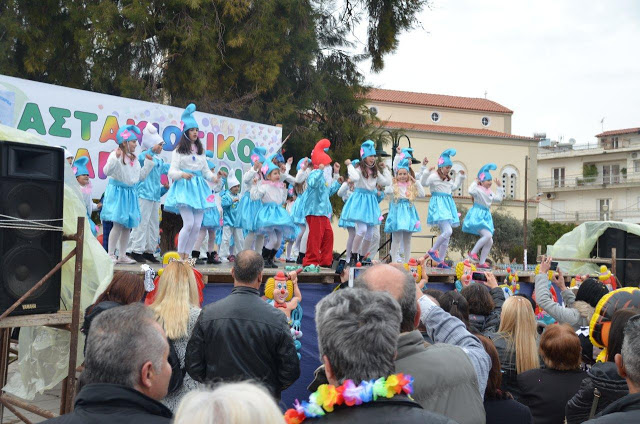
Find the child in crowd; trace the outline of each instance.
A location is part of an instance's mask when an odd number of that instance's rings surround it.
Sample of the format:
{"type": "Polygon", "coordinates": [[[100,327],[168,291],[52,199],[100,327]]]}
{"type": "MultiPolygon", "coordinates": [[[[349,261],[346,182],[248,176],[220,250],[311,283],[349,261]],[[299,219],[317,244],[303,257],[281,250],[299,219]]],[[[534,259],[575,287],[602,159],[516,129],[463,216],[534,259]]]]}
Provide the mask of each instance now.
{"type": "Polygon", "coordinates": [[[262,147],[255,147],[252,152],[251,157],[253,167],[245,172],[242,179],[242,186],[243,194],[238,208],[240,213],[240,221],[243,229],[246,233],[244,248],[246,250],[253,250],[255,245],[255,251],[260,251],[264,244],[264,235],[256,232],[255,219],[262,205],[260,200],[253,200],[251,197],[251,189],[256,183],[262,179],[261,168],[266,161],[265,155],[267,150],[262,147]]]}
{"type": "MultiPolygon", "coordinates": [[[[206,210],[203,219],[202,225],[192,253],[192,257],[198,259],[200,255],[200,249],[205,237],[208,233],[207,254],[206,264],[220,264],[221,262],[218,254],[215,248],[217,230],[223,226],[222,217],[223,213],[220,196],[218,194],[222,191],[223,183],[227,176],[226,172],[220,170],[214,179],[208,182],[210,189],[210,194],[208,201],[214,203],[215,206],[206,210]]],[[[213,161],[207,160],[208,167],[214,174],[216,166],[213,161]]],[[[207,150],[205,155],[209,158],[213,158],[213,151],[207,150]]]]}
{"type": "Polygon", "coordinates": [[[414,204],[416,198],[425,196],[424,188],[420,183],[416,183],[409,161],[405,158],[398,162],[396,170],[396,176],[393,181],[393,184],[385,189],[385,193],[390,196],[389,210],[385,224],[385,232],[392,234],[391,252],[392,260],[399,263],[408,262],[411,252],[411,241],[412,233],[421,231],[421,226],[420,219],[414,204]],[[401,244],[403,248],[404,258],[403,260],[400,255],[400,248],[401,244]]]}
{"type": "Polygon", "coordinates": [[[281,244],[283,237],[293,232],[295,227],[290,216],[283,207],[286,197],[286,191],[280,179],[280,168],[271,161],[266,161],[262,169],[265,179],[260,180],[258,176],[254,177],[254,184],[251,190],[251,201],[261,201],[262,205],[255,217],[253,227],[255,231],[263,236],[268,236],[268,243],[262,248],[262,255],[265,261],[265,267],[270,268],[277,268],[277,265],[273,262],[276,254],[281,244]]]}
{"type": "Polygon", "coordinates": [[[102,204],[100,203],[96,205],[93,201],[92,196],[92,186],[89,177],[89,172],[87,166],[89,161],[88,157],[80,157],[73,163],[72,168],[76,176],[76,179],[80,186],[83,201],[86,207],[88,220],[91,230],[94,236],[98,235],[95,223],[91,220],[91,214],[101,208],[102,204]]]}
{"type": "Polygon", "coordinates": [[[362,144],[360,151],[361,160],[355,168],[349,159],[346,163],[349,177],[355,186],[354,192],[349,198],[343,209],[341,218],[346,222],[352,222],[355,226],[355,235],[352,248],[353,252],[349,262],[357,262],[361,259],[353,255],[358,255],[363,258],[368,256],[371,243],[376,226],[380,224],[381,212],[376,195],[376,186],[387,187],[391,182],[391,175],[389,170],[383,162],[376,162],[374,141],[368,140],[362,144]]]}
{"type": "Polygon", "coordinates": [[[469,259],[476,264],[478,268],[488,269],[489,265],[485,262],[493,243],[493,239],[494,227],[490,207],[493,202],[500,202],[504,197],[504,191],[500,181],[496,179],[497,190],[495,194],[490,190],[492,182],[491,170],[496,170],[497,166],[493,162],[483,166],[478,173],[477,178],[469,187],[469,193],[473,199],[473,205],[466,215],[462,227],[462,231],[471,234],[478,235],[481,237],[468,255],[469,259]],[[480,251],[480,257],[477,256],[480,251]]]}
{"type": "Polygon", "coordinates": [[[142,180],[135,186],[141,215],[141,224],[132,230],[130,244],[130,257],[138,262],[159,263],[154,255],[158,247],[159,239],[159,211],[161,198],[169,189],[168,183],[162,184],[161,176],[169,171],[170,165],[160,157],[165,143],[154,125],[148,123],[142,133],[142,145],[145,150],[139,157],[140,164],[143,169],[141,176],[142,180]],[[149,167],[143,166],[148,162],[153,164],[149,167]]]}
{"type": "MultiPolygon", "coordinates": [[[[119,129],[116,135],[116,140],[119,148],[111,152],[103,169],[104,174],[110,177],[104,196],[103,207],[101,213],[101,220],[114,222],[109,236],[108,253],[114,263],[132,264],[137,262],[125,255],[130,235],[130,230],[138,226],[141,218],[137,195],[135,191],[135,184],[139,182],[141,177],[141,167],[134,152],[138,143],[136,134],[140,135],[141,131],[134,125],[128,125],[119,129]],[[114,254],[118,248],[118,257],[114,254]]],[[[154,164],[150,162],[144,166],[150,168],[154,164]]],[[[148,169],[144,171],[148,174],[148,169]]]]}
{"type": "Polygon", "coordinates": [[[240,190],[240,183],[232,171],[230,176],[227,180],[228,189],[221,194],[221,206],[223,210],[223,230],[222,241],[220,247],[220,252],[222,259],[231,262],[235,262],[235,256],[230,253],[230,248],[231,240],[233,239],[234,246],[241,249],[244,244],[244,237],[240,220],[239,204],[240,200],[239,192],[240,190]]]}
{"type": "Polygon", "coordinates": [[[453,228],[460,225],[458,212],[452,196],[452,192],[461,186],[465,178],[464,171],[460,171],[453,182],[449,175],[453,164],[450,157],[456,155],[456,149],[447,149],[441,155],[438,161],[438,169],[434,172],[423,172],[421,184],[430,188],[431,194],[431,198],[429,204],[427,221],[428,225],[437,225],[440,229],[440,234],[437,238],[433,246],[426,254],[437,263],[439,268],[451,268],[443,261],[446,257],[448,247],[453,228]]]}

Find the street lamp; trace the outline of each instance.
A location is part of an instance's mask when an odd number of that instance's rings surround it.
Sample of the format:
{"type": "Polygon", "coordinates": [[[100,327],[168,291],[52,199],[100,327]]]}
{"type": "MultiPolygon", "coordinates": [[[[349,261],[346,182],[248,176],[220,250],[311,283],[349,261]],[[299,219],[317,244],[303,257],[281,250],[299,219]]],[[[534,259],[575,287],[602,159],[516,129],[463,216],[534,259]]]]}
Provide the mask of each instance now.
{"type": "Polygon", "coordinates": [[[386,158],[390,156],[387,152],[383,149],[382,142],[379,138],[378,141],[376,143],[376,156],[382,158],[386,158]]]}
{"type": "MultiPolygon", "coordinates": [[[[392,141],[392,156],[392,164],[395,158],[397,148],[399,147],[400,141],[402,138],[406,138],[409,148],[411,148],[411,143],[410,139],[406,134],[402,134],[398,132],[393,132],[389,130],[385,129],[381,131],[388,134],[392,141]]],[[[412,155],[411,162],[413,164],[418,164],[422,163],[412,155]]]]}

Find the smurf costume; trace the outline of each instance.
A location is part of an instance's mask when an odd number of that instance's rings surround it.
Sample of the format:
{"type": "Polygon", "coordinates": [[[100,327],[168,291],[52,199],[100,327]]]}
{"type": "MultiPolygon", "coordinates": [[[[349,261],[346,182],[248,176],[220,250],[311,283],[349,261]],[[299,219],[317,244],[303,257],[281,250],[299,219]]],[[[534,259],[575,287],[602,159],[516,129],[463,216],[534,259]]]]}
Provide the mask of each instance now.
{"type": "MultiPolygon", "coordinates": [[[[222,209],[220,196],[216,195],[222,190],[222,178],[221,180],[208,182],[210,187],[210,193],[207,199],[208,203],[212,203],[216,206],[207,209],[205,212],[202,224],[201,226],[210,230],[215,230],[221,227],[222,209]]],[[[216,166],[214,162],[207,159],[207,163],[210,170],[215,170],[216,166]]],[[[213,157],[213,152],[208,150],[204,153],[208,157],[213,157]]]]}
{"type": "MultiPolygon", "coordinates": [[[[256,170],[253,166],[244,173],[242,180],[242,197],[238,206],[242,228],[248,233],[245,239],[244,249],[253,249],[254,242],[257,251],[262,249],[264,241],[264,236],[256,234],[256,229],[254,225],[256,216],[262,205],[261,200],[251,200],[251,190],[255,184],[254,181],[255,178],[262,179],[262,174],[260,170],[256,170]]],[[[252,164],[257,161],[261,164],[265,164],[266,160],[265,155],[267,150],[262,147],[255,147],[252,152],[251,157],[252,164]]]]}
{"type": "Polygon", "coordinates": [[[227,182],[228,190],[223,191],[220,196],[221,200],[221,204],[223,211],[223,227],[222,240],[220,246],[220,254],[222,258],[228,258],[230,254],[231,239],[233,238],[234,246],[241,249],[244,245],[244,236],[240,220],[240,213],[239,209],[240,195],[231,193],[232,188],[240,185],[239,181],[235,176],[233,172],[230,172],[227,182]]]}
{"type": "MultiPolygon", "coordinates": [[[[85,205],[87,212],[87,216],[90,227],[93,234],[95,237],[97,234],[97,229],[94,222],[91,219],[91,214],[98,209],[97,205],[92,201],[92,185],[90,181],[86,186],[80,186],[80,190],[82,194],[82,199],[85,205]]],[[[80,157],[73,163],[72,168],[76,176],[76,177],[88,175],[90,174],[87,166],[89,161],[88,157],[80,157]]]]}
{"type": "Polygon", "coordinates": [[[490,171],[498,169],[495,163],[490,163],[485,165],[479,170],[476,181],[473,181],[469,188],[469,194],[473,197],[474,203],[466,215],[463,224],[462,229],[464,232],[480,236],[480,238],[469,255],[470,260],[480,263],[479,267],[483,267],[493,243],[492,236],[494,232],[494,226],[492,216],[490,211],[490,207],[493,202],[500,202],[504,197],[504,188],[498,187],[495,194],[489,189],[482,186],[481,183],[485,181],[491,181],[492,177],[490,171]],[[480,257],[476,256],[480,251],[480,257]]]}

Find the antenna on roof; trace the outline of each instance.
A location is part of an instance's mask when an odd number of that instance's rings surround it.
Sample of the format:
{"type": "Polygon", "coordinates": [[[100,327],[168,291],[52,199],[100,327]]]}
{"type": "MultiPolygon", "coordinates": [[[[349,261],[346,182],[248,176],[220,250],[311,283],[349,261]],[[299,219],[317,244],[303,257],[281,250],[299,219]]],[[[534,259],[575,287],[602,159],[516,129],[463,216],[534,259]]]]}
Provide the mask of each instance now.
{"type": "Polygon", "coordinates": [[[605,118],[604,116],[601,120],[601,129],[602,131],[600,132],[604,132],[603,125],[605,118]]]}
{"type": "Polygon", "coordinates": [[[488,93],[486,89],[485,88],[484,97],[486,99],[487,99],[487,95],[488,93]]]}

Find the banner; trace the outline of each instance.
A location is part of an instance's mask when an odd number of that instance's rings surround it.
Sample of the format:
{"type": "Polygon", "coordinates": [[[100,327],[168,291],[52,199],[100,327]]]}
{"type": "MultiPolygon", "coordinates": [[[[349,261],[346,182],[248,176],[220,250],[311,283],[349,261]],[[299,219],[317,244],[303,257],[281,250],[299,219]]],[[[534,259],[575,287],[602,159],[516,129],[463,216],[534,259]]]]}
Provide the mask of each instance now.
{"type": "MultiPolygon", "coordinates": [[[[132,124],[143,130],[146,125],[155,125],[165,142],[161,156],[170,163],[172,151],[181,137],[180,120],[184,108],[180,108],[47,84],[0,75],[0,123],[25,131],[38,133],[53,145],[65,147],[77,158],[84,156],[89,158],[88,168],[93,187],[93,197],[99,198],[106,187],[106,177],[102,171],[110,152],[117,148],[116,134],[120,126],[132,124]]],[[[242,173],[251,166],[250,159],[252,149],[256,146],[264,146],[269,155],[278,151],[282,142],[282,128],[210,114],[195,112],[194,116],[199,125],[199,136],[206,149],[214,152],[214,161],[218,167],[234,173],[241,182],[242,173]]],[[[141,154],[141,147],[135,153],[141,154]]]]}

